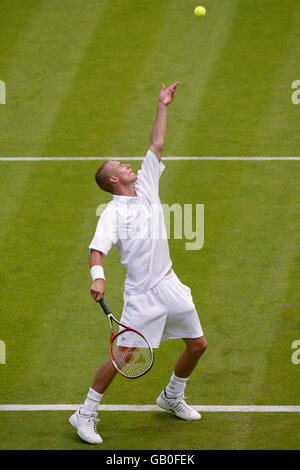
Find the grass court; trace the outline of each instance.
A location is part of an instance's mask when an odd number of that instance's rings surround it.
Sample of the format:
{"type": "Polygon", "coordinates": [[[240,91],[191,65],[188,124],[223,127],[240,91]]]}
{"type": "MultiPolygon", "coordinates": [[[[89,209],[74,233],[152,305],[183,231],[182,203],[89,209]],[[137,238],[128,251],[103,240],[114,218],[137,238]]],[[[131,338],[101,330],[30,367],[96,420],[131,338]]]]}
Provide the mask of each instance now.
{"type": "MultiPolygon", "coordinates": [[[[194,0],[64,0],[1,1],[1,52],[0,79],[6,83],[6,104],[0,105],[1,250],[0,267],[0,338],[6,345],[6,364],[0,364],[0,404],[82,404],[95,372],[107,355],[109,329],[107,320],[89,294],[88,246],[96,229],[96,207],[112,197],[100,191],[94,181],[94,173],[106,157],[143,157],[147,151],[161,83],[181,82],[168,112],[168,127],[163,157],[180,156],[180,160],[162,160],[167,165],[159,186],[162,203],[205,204],[205,242],[202,251],[185,251],[185,240],[169,239],[173,267],[182,282],[190,286],[209,347],[190,379],[186,390],[190,405],[299,405],[299,365],[291,363],[293,341],[300,339],[299,257],[300,204],[298,160],[190,160],[183,157],[269,157],[296,157],[300,155],[299,106],[293,104],[291,83],[300,78],[299,49],[300,10],[297,0],[267,0],[201,0],[208,12],[204,19],[193,16],[194,0]],[[9,160],[13,157],[69,157],[65,160],[9,160]],[[99,157],[95,160],[72,160],[72,157],[99,157]]],[[[182,422],[166,412],[102,411],[99,430],[104,442],[100,447],[83,443],[68,422],[70,411],[0,411],[0,449],[135,449],[299,449],[299,413],[203,413],[200,422],[182,422]]],[[[183,343],[175,339],[163,344],[155,354],[155,365],[147,375],[133,382],[118,375],[105,395],[102,404],[153,405],[160,391],[166,386],[183,343]]],[[[105,259],[106,299],[117,317],[121,310],[125,273],[114,248],[105,259]]],[[[138,171],[141,161],[129,162],[138,171]]]]}

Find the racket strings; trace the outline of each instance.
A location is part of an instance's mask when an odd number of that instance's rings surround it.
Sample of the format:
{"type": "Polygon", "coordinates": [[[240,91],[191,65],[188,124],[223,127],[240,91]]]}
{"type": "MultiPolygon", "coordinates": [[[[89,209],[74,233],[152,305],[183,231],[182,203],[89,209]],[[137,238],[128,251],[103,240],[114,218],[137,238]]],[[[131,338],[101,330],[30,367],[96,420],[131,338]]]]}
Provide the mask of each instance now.
{"type": "Polygon", "coordinates": [[[112,350],[113,360],[118,370],[128,377],[135,377],[141,375],[151,367],[153,359],[152,351],[149,345],[143,336],[136,332],[131,330],[125,330],[116,337],[114,339],[112,346],[112,350]]]}

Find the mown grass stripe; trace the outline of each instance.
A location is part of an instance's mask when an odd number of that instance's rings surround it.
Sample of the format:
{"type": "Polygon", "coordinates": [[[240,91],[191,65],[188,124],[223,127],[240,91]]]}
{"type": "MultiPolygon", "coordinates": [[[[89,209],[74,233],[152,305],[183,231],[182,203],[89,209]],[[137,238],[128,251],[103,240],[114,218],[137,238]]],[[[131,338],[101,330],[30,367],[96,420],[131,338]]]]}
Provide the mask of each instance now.
{"type": "Polygon", "coordinates": [[[209,83],[196,113],[192,115],[185,135],[186,145],[183,153],[195,155],[203,153],[209,156],[211,152],[226,155],[235,155],[242,151],[244,155],[261,154],[281,155],[287,151],[290,156],[298,155],[299,141],[299,134],[297,130],[298,107],[292,104],[291,99],[292,92],[291,85],[292,81],[297,79],[297,54],[299,38],[295,32],[297,28],[298,4],[292,0],[286,0],[284,15],[282,16],[282,2],[278,0],[264,1],[243,0],[237,1],[227,40],[209,79],[209,83]],[[287,60],[294,72],[289,75],[285,74],[287,60]],[[266,113],[269,119],[262,119],[266,113]]]}
{"type": "Polygon", "coordinates": [[[109,154],[119,153],[121,147],[127,152],[137,153],[133,149],[141,150],[148,141],[156,109],[157,98],[162,81],[167,86],[178,80],[180,84],[176,92],[176,97],[168,112],[168,131],[165,144],[165,151],[170,154],[175,154],[185,149],[185,135],[203,97],[211,74],[218,60],[231,28],[231,21],[236,5],[236,0],[227,0],[226,4],[211,4],[210,17],[200,25],[193,17],[185,2],[171,2],[168,12],[164,18],[164,22],[156,37],[143,68],[136,70],[136,78],[135,87],[132,93],[128,98],[128,105],[120,120],[119,139],[110,139],[109,154]],[[180,15],[180,33],[178,29],[178,19],[180,15]]]}
{"type": "Polygon", "coordinates": [[[63,2],[54,0],[50,2],[41,2],[34,11],[30,21],[15,47],[10,62],[2,73],[5,73],[7,90],[7,105],[1,108],[0,124],[3,132],[0,144],[1,149],[12,156],[22,152],[31,154],[38,153],[55,119],[65,95],[69,91],[71,82],[80,64],[80,60],[89,44],[95,27],[101,16],[108,1],[99,2],[92,0],[89,8],[79,0],[67,0],[63,2]]]}
{"type": "MultiPolygon", "coordinates": [[[[257,177],[266,183],[267,191],[261,191],[254,181],[252,186],[248,186],[249,194],[256,188],[257,211],[261,213],[260,221],[251,216],[251,205],[246,213],[241,210],[235,230],[240,230],[241,220],[250,219],[255,229],[243,230],[245,243],[250,240],[253,249],[251,255],[248,286],[254,297],[253,307],[259,315],[259,327],[254,329],[253,347],[258,349],[263,343],[264,355],[257,363],[253,379],[253,401],[260,403],[266,399],[272,404],[275,400],[280,403],[290,400],[297,387],[297,372],[293,368],[290,357],[291,340],[283,335],[288,331],[293,339],[292,331],[297,331],[295,295],[292,299],[286,296],[290,283],[290,273],[297,256],[297,237],[294,232],[300,216],[297,198],[299,191],[296,174],[290,166],[283,166],[280,172],[278,165],[261,166],[257,177]],[[258,239],[261,235],[264,240],[264,246],[262,251],[258,239]],[[282,370],[285,370],[286,381],[282,380],[282,370]],[[257,286],[256,293],[252,288],[255,282],[257,286]],[[260,262],[254,261],[260,257],[260,262]],[[252,233],[251,238],[246,234],[252,233]]],[[[252,11],[253,1],[247,0],[238,8],[239,17],[246,20],[243,35],[247,36],[251,30],[256,33],[241,75],[242,83],[238,93],[239,105],[234,101],[234,118],[239,117],[236,126],[246,155],[280,155],[293,156],[298,155],[299,139],[297,128],[298,107],[291,103],[291,84],[295,78],[295,58],[299,49],[300,38],[294,33],[299,30],[300,13],[294,1],[287,0],[287,11],[283,22],[277,17],[282,5],[279,0],[272,1],[272,8],[267,12],[261,3],[257,6],[255,23],[249,22],[247,12],[252,11]],[[263,22],[259,9],[265,12],[263,22]],[[270,25],[265,29],[265,20],[270,25]],[[274,42],[274,32],[278,37],[274,42]],[[250,67],[253,72],[249,76],[250,67]]],[[[236,447],[247,449],[257,432],[255,420],[251,415],[242,431],[232,434],[236,447]]],[[[236,31],[235,39],[239,39],[241,35],[236,31]]],[[[236,262],[237,271],[241,262],[236,262]]],[[[227,52],[232,53],[228,47],[227,52]]]]}
{"type": "MultiPolygon", "coordinates": [[[[151,78],[142,73],[155,45],[157,37],[173,3],[171,0],[143,2],[143,6],[137,7],[137,0],[127,0],[125,9],[123,0],[117,0],[110,2],[96,28],[91,39],[90,44],[80,62],[78,72],[70,87],[70,92],[66,97],[50,133],[42,154],[49,155],[82,155],[113,154],[112,146],[116,143],[117,153],[124,149],[123,135],[122,131],[124,122],[130,122],[130,130],[126,135],[126,143],[138,142],[137,134],[133,139],[131,134],[141,127],[141,118],[145,113],[143,106],[149,95],[153,104],[156,99],[157,82],[152,83],[155,88],[153,92],[149,91],[151,86],[151,78]],[[139,96],[138,91],[141,80],[148,86],[148,96],[139,96]],[[133,103],[138,115],[133,119],[128,112],[133,103]],[[138,100],[142,99],[142,107],[138,100]]],[[[129,147],[129,153],[139,153],[129,147]]]]}
{"type": "MultiPolygon", "coordinates": [[[[21,7],[26,19],[26,25],[20,33],[17,27],[18,39],[12,50],[12,56],[3,64],[1,72],[1,78],[5,78],[7,89],[7,104],[1,107],[0,122],[0,153],[10,155],[41,155],[42,151],[42,146],[58,113],[65,95],[69,90],[72,79],[78,68],[80,59],[89,43],[91,35],[98,21],[107,2],[99,2],[92,0],[93,8],[88,10],[84,4],[78,0],[61,2],[57,0],[50,2],[40,2],[38,6],[31,11],[26,7],[21,7]],[[26,18],[30,14],[30,20],[26,18]]],[[[7,182],[5,193],[3,184],[0,189],[0,196],[5,202],[2,206],[0,236],[1,241],[7,236],[26,193],[30,189],[33,167],[24,167],[17,172],[7,173],[5,177],[7,182]]]]}

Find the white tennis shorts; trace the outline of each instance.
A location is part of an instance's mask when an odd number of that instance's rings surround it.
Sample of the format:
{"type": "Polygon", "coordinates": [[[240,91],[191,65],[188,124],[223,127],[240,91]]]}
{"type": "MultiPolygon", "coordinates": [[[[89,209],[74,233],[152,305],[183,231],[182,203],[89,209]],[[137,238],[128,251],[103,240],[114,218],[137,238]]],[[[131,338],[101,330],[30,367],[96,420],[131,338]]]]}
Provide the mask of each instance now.
{"type": "Polygon", "coordinates": [[[170,339],[183,338],[195,338],[203,336],[203,332],[191,293],[191,289],[183,284],[176,275],[174,271],[168,274],[152,288],[144,293],[140,294],[128,294],[124,293],[124,305],[121,320],[121,322],[142,333],[150,343],[153,348],[158,348],[160,343],[170,339]]]}

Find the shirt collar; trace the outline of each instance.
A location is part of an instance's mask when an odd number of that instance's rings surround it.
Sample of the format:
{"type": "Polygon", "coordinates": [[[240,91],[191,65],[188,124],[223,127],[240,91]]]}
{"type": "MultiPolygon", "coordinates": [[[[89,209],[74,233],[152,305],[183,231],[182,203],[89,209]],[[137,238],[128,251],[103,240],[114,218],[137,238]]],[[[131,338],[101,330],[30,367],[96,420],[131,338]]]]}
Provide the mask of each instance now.
{"type": "Polygon", "coordinates": [[[113,194],[113,200],[117,202],[126,203],[133,203],[137,201],[138,200],[138,196],[126,196],[113,194]]]}

